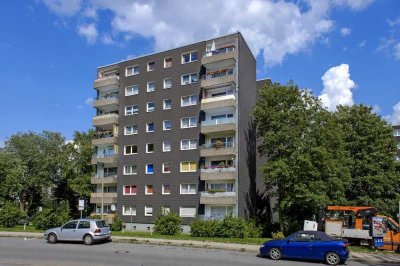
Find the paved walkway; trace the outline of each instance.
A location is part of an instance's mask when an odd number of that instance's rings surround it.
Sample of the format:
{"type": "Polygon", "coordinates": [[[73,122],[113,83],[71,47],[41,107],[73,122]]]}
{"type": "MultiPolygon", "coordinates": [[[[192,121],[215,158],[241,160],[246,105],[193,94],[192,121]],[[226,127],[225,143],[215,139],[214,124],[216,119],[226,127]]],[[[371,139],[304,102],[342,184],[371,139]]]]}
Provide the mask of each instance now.
{"type": "MultiPolygon", "coordinates": [[[[140,244],[163,245],[191,247],[214,249],[229,250],[234,251],[247,252],[255,254],[259,253],[259,245],[225,243],[211,242],[207,241],[187,240],[160,239],[156,238],[131,237],[123,236],[112,236],[112,242],[142,243],[140,244]]],[[[400,264],[400,255],[396,253],[382,252],[378,251],[374,253],[367,253],[351,252],[351,260],[371,263],[373,265],[384,263],[400,264]]],[[[0,237],[12,237],[35,238],[43,238],[43,233],[17,232],[0,232],[0,237]]]]}

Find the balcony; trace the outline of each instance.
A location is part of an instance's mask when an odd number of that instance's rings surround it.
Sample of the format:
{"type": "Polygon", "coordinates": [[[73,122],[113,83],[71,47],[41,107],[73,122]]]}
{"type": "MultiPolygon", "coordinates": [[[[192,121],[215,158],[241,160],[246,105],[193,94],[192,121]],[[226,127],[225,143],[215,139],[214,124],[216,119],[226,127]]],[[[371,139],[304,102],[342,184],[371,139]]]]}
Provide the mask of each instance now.
{"type": "Polygon", "coordinates": [[[216,62],[226,60],[230,60],[233,64],[236,60],[237,54],[237,50],[235,49],[228,49],[224,48],[226,49],[218,49],[212,52],[206,52],[203,57],[202,56],[201,63],[204,65],[211,64],[216,62]]]}
{"type": "Polygon", "coordinates": [[[118,124],[118,114],[112,113],[108,114],[100,115],[93,117],[93,126],[103,126],[103,127],[107,126],[107,125],[111,127],[114,124],[118,124]]]}
{"type": "Polygon", "coordinates": [[[205,144],[201,146],[200,155],[201,157],[214,156],[230,155],[234,155],[235,154],[235,150],[234,143],[232,142],[224,142],[220,141],[215,143],[209,144],[205,144]]]}
{"type": "Polygon", "coordinates": [[[103,203],[106,204],[113,204],[117,203],[117,193],[108,193],[104,192],[106,193],[91,193],[90,202],[92,204],[101,204],[102,200],[102,195],[103,197],[103,203]]]}
{"type": "Polygon", "coordinates": [[[235,95],[233,93],[221,96],[216,97],[204,98],[201,101],[201,110],[206,110],[224,107],[236,106],[236,100],[235,95]]]}
{"type": "Polygon", "coordinates": [[[201,82],[201,87],[205,88],[210,87],[226,84],[230,84],[235,83],[235,77],[233,68],[228,68],[230,69],[224,69],[216,70],[211,72],[207,72],[207,74],[202,77],[201,82]]]}
{"type": "Polygon", "coordinates": [[[201,192],[200,199],[200,204],[217,205],[232,205],[236,204],[236,192],[201,192]]]}
{"type": "Polygon", "coordinates": [[[234,117],[229,117],[231,118],[223,118],[206,120],[201,122],[201,132],[202,134],[206,134],[218,132],[229,133],[234,133],[236,130],[236,125],[235,123],[236,121],[234,117]]]}
{"type": "Polygon", "coordinates": [[[106,107],[109,109],[118,110],[119,97],[115,95],[111,96],[108,96],[98,97],[94,100],[93,105],[93,107],[97,108],[102,107],[106,107]]]}
{"type": "Polygon", "coordinates": [[[111,154],[97,154],[93,155],[91,162],[93,164],[103,163],[104,164],[117,164],[117,155],[113,153],[109,153],[111,154]]]}
{"type": "Polygon", "coordinates": [[[91,184],[116,184],[118,183],[117,174],[113,175],[101,177],[96,176],[91,178],[91,184]]]}
{"type": "Polygon", "coordinates": [[[99,78],[94,81],[94,88],[98,89],[117,90],[119,89],[119,76],[115,75],[112,75],[108,76],[99,78]]]}
{"type": "Polygon", "coordinates": [[[94,137],[92,140],[92,145],[94,146],[110,144],[114,144],[117,143],[117,138],[112,131],[105,131],[101,132],[98,132],[94,133],[94,137]]]}
{"type": "Polygon", "coordinates": [[[201,169],[200,174],[200,180],[208,181],[213,180],[235,180],[237,175],[236,172],[236,168],[234,167],[217,167],[213,168],[205,168],[201,169]]]}

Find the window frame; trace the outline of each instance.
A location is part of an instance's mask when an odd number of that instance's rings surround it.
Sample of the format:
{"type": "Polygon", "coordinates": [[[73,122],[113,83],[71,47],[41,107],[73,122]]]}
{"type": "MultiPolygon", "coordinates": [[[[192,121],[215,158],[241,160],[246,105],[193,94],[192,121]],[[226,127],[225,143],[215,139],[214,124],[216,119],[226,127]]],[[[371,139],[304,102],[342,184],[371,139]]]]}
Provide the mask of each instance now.
{"type": "Polygon", "coordinates": [[[198,145],[198,139],[182,139],[180,143],[181,144],[180,148],[181,146],[181,150],[193,150],[197,149],[198,145]],[[183,149],[183,147],[182,142],[184,141],[189,141],[188,146],[190,148],[186,149],[183,149]],[[195,141],[196,146],[195,148],[191,148],[191,141],[195,141]]]}
{"type": "Polygon", "coordinates": [[[196,217],[197,212],[197,208],[195,207],[179,207],[179,216],[185,218],[185,217],[190,218],[196,217]],[[194,214],[193,216],[183,215],[182,214],[182,209],[190,209],[188,208],[193,209],[194,209],[194,214]]]}
{"type": "Polygon", "coordinates": [[[155,103],[151,101],[149,102],[147,102],[146,105],[146,112],[154,112],[155,110],[155,103]],[[149,108],[149,104],[153,104],[153,105],[152,109],[149,108]]]}
{"type": "Polygon", "coordinates": [[[182,183],[184,184],[180,184],[180,194],[185,195],[193,195],[197,194],[197,185],[194,183],[182,183]],[[187,191],[188,191],[187,193],[183,193],[182,190],[182,186],[183,186],[186,185],[188,186],[187,191]],[[194,184],[195,189],[194,187],[195,192],[193,193],[189,192],[191,191],[190,188],[191,184],[193,186],[194,184]]]}
{"type": "Polygon", "coordinates": [[[139,84],[132,84],[134,85],[126,86],[125,89],[125,96],[131,96],[138,95],[139,93],[139,84]],[[135,87],[137,87],[137,93],[128,94],[127,91],[128,88],[132,88],[133,89],[135,87]]]}
{"type": "Polygon", "coordinates": [[[154,195],[154,185],[145,185],[145,195],[154,195]],[[148,191],[149,186],[151,186],[151,188],[152,192],[150,194],[148,191]]]}
{"type": "Polygon", "coordinates": [[[181,129],[193,128],[197,127],[198,123],[198,117],[196,116],[192,116],[190,117],[182,117],[181,120],[181,129]],[[189,119],[189,125],[186,127],[182,126],[184,125],[183,120],[185,119],[189,119]],[[191,126],[191,119],[194,118],[196,119],[196,122],[194,126],[191,126]]]}
{"type": "Polygon", "coordinates": [[[123,195],[137,195],[137,185],[124,185],[123,188],[123,195]],[[125,187],[129,187],[130,191],[130,193],[126,193],[125,191],[125,187]],[[133,193],[132,190],[133,192],[132,188],[135,187],[136,192],[133,193]]]}
{"type": "Polygon", "coordinates": [[[123,205],[122,208],[122,215],[127,216],[136,216],[137,214],[137,209],[135,205],[131,206],[127,206],[123,205]],[[129,211],[127,214],[126,210],[127,212],[127,207],[129,207],[129,211]]]}
{"type": "Polygon", "coordinates": [[[171,89],[172,87],[172,78],[164,78],[163,81],[163,89],[171,89]],[[165,80],[170,80],[171,81],[171,85],[168,87],[167,87],[165,82],[167,81],[165,80]]]}
{"type": "Polygon", "coordinates": [[[124,128],[124,135],[133,135],[138,134],[138,126],[136,125],[125,125],[124,128]],[[132,133],[128,134],[127,133],[127,128],[128,126],[132,127],[132,133]],[[134,130],[136,127],[136,133],[134,130]]]}
{"type": "Polygon", "coordinates": [[[139,105],[137,104],[133,104],[135,105],[131,105],[125,106],[125,116],[136,115],[139,113],[139,105]],[[127,110],[128,107],[132,107],[132,113],[129,113],[128,115],[127,110]],[[133,107],[137,106],[135,107],[137,107],[136,110],[136,112],[135,112],[133,107]]]}
{"type": "Polygon", "coordinates": [[[137,175],[137,165],[124,165],[123,168],[123,175],[137,175]],[[126,167],[131,167],[132,169],[132,172],[126,172],[126,167]],[[133,171],[134,170],[136,169],[136,171],[133,171]]]}
{"type": "Polygon", "coordinates": [[[150,174],[154,174],[154,164],[153,163],[149,163],[145,165],[145,174],[152,175],[150,174]],[[151,165],[152,165],[152,172],[148,172],[148,166],[151,165]]]}
{"type": "Polygon", "coordinates": [[[193,161],[181,161],[180,164],[180,172],[184,173],[197,172],[197,162],[193,161]],[[189,169],[188,171],[183,171],[182,168],[183,163],[189,163],[188,168],[189,169]],[[191,168],[191,163],[194,163],[195,165],[195,170],[191,170],[190,171],[191,168]]]}
{"type": "Polygon", "coordinates": [[[172,99],[163,99],[163,110],[171,110],[172,108],[172,99]],[[166,101],[170,101],[170,108],[166,108],[166,104],[165,103],[166,101]]]}
{"type": "Polygon", "coordinates": [[[154,133],[155,131],[155,123],[153,122],[147,122],[146,125],[146,132],[149,133],[154,133]],[[153,124],[153,131],[149,131],[149,124],[153,124]]]}
{"type": "Polygon", "coordinates": [[[140,74],[140,69],[139,65],[131,65],[133,66],[129,66],[125,68],[125,75],[126,77],[131,76],[137,75],[140,74]],[[128,75],[128,69],[131,68],[132,68],[132,74],[128,75]],[[135,69],[136,66],[138,68],[138,72],[136,74],[134,70],[135,69]]]}
{"type": "Polygon", "coordinates": [[[194,94],[195,95],[191,95],[183,96],[181,98],[181,107],[185,107],[194,106],[198,104],[198,95],[194,94]],[[185,98],[189,98],[190,100],[189,104],[188,105],[184,105],[184,101],[183,99],[185,98]],[[193,104],[191,99],[192,97],[196,97],[196,102],[193,104]]]}
{"type": "Polygon", "coordinates": [[[193,51],[189,51],[181,54],[181,64],[186,64],[198,61],[199,59],[198,55],[198,51],[196,50],[191,50],[193,51]],[[184,57],[184,55],[186,55],[189,54],[189,61],[187,62],[185,62],[184,57]],[[196,53],[196,60],[192,60],[192,53],[196,53]]]}
{"type": "Polygon", "coordinates": [[[148,82],[147,83],[146,88],[146,92],[149,92],[147,93],[151,92],[155,92],[156,90],[156,85],[155,81],[150,81],[148,82]],[[150,84],[153,83],[154,85],[154,89],[153,90],[149,90],[149,84],[150,84]]]}
{"type": "Polygon", "coordinates": [[[147,63],[147,72],[151,72],[156,70],[156,65],[155,61],[150,61],[148,62],[147,63]],[[151,62],[154,66],[154,69],[150,69],[150,66],[151,62]]]}
{"type": "Polygon", "coordinates": [[[194,73],[190,73],[181,75],[181,85],[183,86],[187,85],[194,84],[198,83],[198,78],[199,80],[198,73],[196,72],[192,72],[194,73]],[[184,82],[183,80],[184,76],[189,76],[189,80],[188,82],[184,82]],[[196,75],[196,81],[194,82],[192,82],[192,75],[196,75]]]}
{"type": "Polygon", "coordinates": [[[172,130],[172,121],[170,120],[163,120],[163,131],[168,131],[172,130]],[[165,123],[168,122],[170,123],[170,128],[166,128],[165,123]]]}
{"type": "Polygon", "coordinates": [[[169,162],[166,162],[162,163],[162,173],[171,173],[171,163],[169,162]],[[165,171],[164,167],[165,167],[166,164],[169,164],[169,171],[165,171]]]}
{"type": "Polygon", "coordinates": [[[153,216],[153,206],[151,205],[152,206],[146,205],[145,204],[144,212],[144,216],[150,216],[148,217],[153,216]],[[150,209],[151,209],[151,214],[148,214],[147,210],[150,209]]]}
{"type": "Polygon", "coordinates": [[[165,57],[163,61],[164,63],[164,68],[171,68],[172,66],[172,57],[165,57]],[[169,66],[167,66],[166,61],[166,59],[171,59],[171,65],[169,66]]]}
{"type": "Polygon", "coordinates": [[[124,155],[133,155],[138,153],[138,152],[137,148],[138,149],[137,145],[124,145],[124,155]],[[127,150],[126,152],[127,147],[131,147],[131,153],[127,153],[127,150]],[[136,147],[136,152],[133,152],[133,147],[136,147]]]}
{"type": "Polygon", "coordinates": [[[146,153],[154,153],[154,143],[146,143],[146,153]],[[151,151],[149,151],[149,145],[153,145],[153,150],[151,151]]]}
{"type": "Polygon", "coordinates": [[[163,152],[168,152],[172,151],[172,142],[170,141],[163,141],[163,152]],[[165,149],[165,143],[169,143],[170,145],[169,144],[170,149],[168,150],[165,149]]]}
{"type": "Polygon", "coordinates": [[[162,184],[162,195],[171,195],[171,184],[162,184]],[[165,186],[169,186],[169,192],[166,193],[165,190],[165,186]]]}

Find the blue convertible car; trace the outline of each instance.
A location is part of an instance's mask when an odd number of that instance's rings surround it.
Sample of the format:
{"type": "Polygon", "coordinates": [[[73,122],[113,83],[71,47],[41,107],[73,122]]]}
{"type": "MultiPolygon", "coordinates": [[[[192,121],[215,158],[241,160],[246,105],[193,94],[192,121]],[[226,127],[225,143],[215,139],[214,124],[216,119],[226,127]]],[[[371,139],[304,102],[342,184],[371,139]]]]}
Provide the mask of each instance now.
{"type": "Polygon", "coordinates": [[[325,262],[330,265],[336,265],[340,263],[343,263],[349,258],[348,241],[343,239],[336,239],[322,232],[316,231],[299,231],[292,234],[284,239],[278,240],[271,240],[266,242],[261,246],[260,251],[261,255],[267,257],[267,256],[274,260],[278,260],[282,258],[286,258],[310,260],[320,260],[325,262]]]}

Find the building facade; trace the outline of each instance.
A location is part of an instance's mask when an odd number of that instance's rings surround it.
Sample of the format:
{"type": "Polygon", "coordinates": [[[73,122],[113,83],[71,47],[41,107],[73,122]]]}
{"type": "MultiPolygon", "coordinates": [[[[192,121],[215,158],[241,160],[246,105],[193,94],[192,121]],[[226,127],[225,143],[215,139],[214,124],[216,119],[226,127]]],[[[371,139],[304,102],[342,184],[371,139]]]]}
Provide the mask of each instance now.
{"type": "Polygon", "coordinates": [[[95,187],[90,200],[95,205],[97,214],[105,213],[111,220],[116,213],[132,230],[146,230],[151,228],[158,214],[163,211],[173,211],[182,217],[182,224],[189,224],[194,218],[217,219],[230,215],[245,217],[248,212],[248,196],[251,179],[249,176],[255,175],[255,164],[250,162],[255,159],[255,152],[248,149],[250,142],[256,139],[249,139],[250,114],[256,100],[256,61],[240,32],[226,36],[204,41],[178,48],[129,60],[98,68],[97,78],[94,83],[97,97],[93,104],[96,109],[96,115],[93,119],[93,125],[96,130],[95,138],[92,143],[95,149],[92,161],[96,166],[96,173],[91,182],[95,187]]]}
{"type": "Polygon", "coordinates": [[[395,125],[397,126],[393,126],[393,134],[397,144],[397,152],[395,158],[396,161],[399,162],[400,162],[400,125],[395,125]]]}

